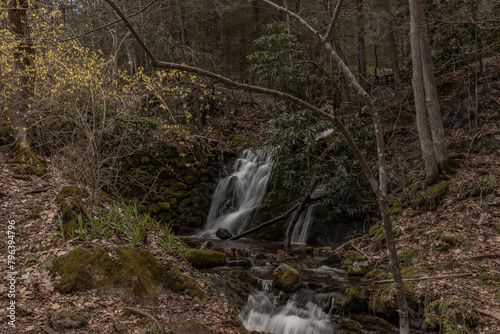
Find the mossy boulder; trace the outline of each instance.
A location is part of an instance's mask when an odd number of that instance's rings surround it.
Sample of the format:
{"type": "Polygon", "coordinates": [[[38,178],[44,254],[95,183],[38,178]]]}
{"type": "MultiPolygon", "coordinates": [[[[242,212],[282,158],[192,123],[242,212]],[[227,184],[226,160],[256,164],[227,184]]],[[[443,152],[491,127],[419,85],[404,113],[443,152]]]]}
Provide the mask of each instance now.
{"type": "Polygon", "coordinates": [[[298,271],[292,267],[288,265],[283,263],[277,268],[273,272],[273,286],[280,290],[285,291],[283,292],[290,293],[296,291],[303,286],[302,280],[298,271]]]}
{"type": "Polygon", "coordinates": [[[62,293],[70,293],[83,290],[96,289],[118,293],[129,299],[154,303],[159,293],[175,292],[184,293],[192,297],[203,298],[203,293],[196,286],[193,280],[184,274],[173,271],[169,271],[155,259],[153,255],[148,251],[131,247],[121,247],[114,249],[108,249],[98,246],[91,249],[77,248],[64,255],[57,258],[50,269],[52,273],[59,273],[62,279],[55,286],[56,290],[62,293]],[[116,253],[116,259],[111,258],[110,253],[116,253]]]}
{"type": "Polygon", "coordinates": [[[184,252],[184,256],[187,262],[189,262],[193,267],[201,269],[206,268],[210,268],[224,265],[225,263],[226,254],[220,252],[208,250],[192,249],[186,249],[184,252]]]}
{"type": "Polygon", "coordinates": [[[355,251],[350,250],[345,253],[344,259],[341,263],[347,270],[349,276],[364,276],[373,269],[374,265],[372,261],[366,258],[361,254],[355,251]]]}
{"type": "Polygon", "coordinates": [[[69,330],[73,330],[81,328],[87,325],[87,320],[84,314],[80,311],[74,308],[64,307],[64,308],[55,313],[51,318],[52,323],[55,329],[59,331],[69,330]]]}
{"type": "MultiPolygon", "coordinates": [[[[394,284],[373,284],[369,300],[369,308],[377,315],[383,316],[390,319],[396,319],[398,316],[398,306],[394,284]]],[[[405,296],[410,312],[416,312],[417,306],[417,301],[414,289],[414,284],[411,282],[403,282],[405,296]]]]}
{"type": "Polygon", "coordinates": [[[414,209],[422,211],[431,211],[436,209],[440,207],[442,203],[442,201],[446,194],[449,186],[448,182],[444,181],[428,188],[422,196],[418,196],[414,199],[413,206],[414,209]]]}
{"type": "Polygon", "coordinates": [[[452,333],[454,329],[461,328],[465,330],[470,330],[478,326],[480,322],[480,319],[478,315],[467,302],[459,300],[453,302],[445,300],[431,302],[426,309],[425,323],[427,327],[432,330],[438,330],[444,333],[452,333]]]}
{"type": "Polygon", "coordinates": [[[362,331],[360,326],[354,321],[346,321],[341,323],[340,328],[343,332],[341,333],[348,334],[362,334],[362,331]]]}
{"type": "Polygon", "coordinates": [[[333,292],[333,298],[334,304],[332,307],[332,312],[338,314],[348,314],[352,312],[362,312],[366,310],[366,303],[360,292],[359,288],[351,284],[345,284],[340,291],[333,292]]]}
{"type": "Polygon", "coordinates": [[[356,314],[351,316],[351,318],[360,324],[362,328],[378,333],[392,333],[391,329],[392,325],[384,319],[375,316],[356,314]]]}

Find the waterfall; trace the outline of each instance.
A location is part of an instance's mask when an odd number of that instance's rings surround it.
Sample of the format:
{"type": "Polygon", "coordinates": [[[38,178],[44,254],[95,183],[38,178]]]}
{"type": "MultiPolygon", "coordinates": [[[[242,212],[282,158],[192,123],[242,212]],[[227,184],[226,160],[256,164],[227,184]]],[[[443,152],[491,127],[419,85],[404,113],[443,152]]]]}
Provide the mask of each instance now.
{"type": "Polygon", "coordinates": [[[335,329],[333,325],[330,321],[329,313],[329,309],[331,305],[331,295],[327,294],[315,294],[314,292],[303,289],[296,293],[292,294],[290,298],[285,305],[280,305],[269,292],[258,292],[250,295],[247,304],[241,312],[240,317],[248,330],[253,330],[267,332],[271,332],[277,334],[333,334],[335,329]]]}
{"type": "Polygon", "coordinates": [[[271,172],[271,160],[269,152],[264,148],[251,148],[243,151],[234,164],[234,172],[227,177],[219,181],[215,191],[207,220],[206,229],[212,233],[220,228],[224,228],[235,234],[240,233],[243,229],[247,220],[254,209],[260,205],[265,195],[271,172]]]}
{"type": "Polygon", "coordinates": [[[306,207],[304,211],[301,214],[292,234],[291,242],[297,244],[306,244],[309,231],[311,224],[315,220],[314,213],[317,207],[321,205],[320,203],[316,203],[306,207]]]}

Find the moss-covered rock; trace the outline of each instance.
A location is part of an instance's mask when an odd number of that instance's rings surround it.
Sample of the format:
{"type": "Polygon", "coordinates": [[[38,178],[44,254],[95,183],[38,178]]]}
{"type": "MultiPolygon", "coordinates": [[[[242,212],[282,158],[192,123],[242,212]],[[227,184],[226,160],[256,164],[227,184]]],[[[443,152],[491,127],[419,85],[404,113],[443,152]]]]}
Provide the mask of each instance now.
{"type": "Polygon", "coordinates": [[[193,267],[198,268],[210,268],[224,265],[226,256],[224,253],[215,251],[194,249],[186,249],[184,252],[184,256],[187,262],[189,262],[193,267]]]}
{"type": "Polygon", "coordinates": [[[361,328],[356,322],[352,321],[344,321],[346,322],[342,322],[340,326],[340,329],[342,329],[344,334],[362,334],[362,332],[361,328]]]}
{"type": "Polygon", "coordinates": [[[427,327],[432,330],[438,330],[444,333],[456,333],[453,331],[460,327],[464,330],[470,330],[478,326],[480,322],[480,318],[470,305],[466,302],[461,300],[455,301],[442,300],[430,303],[426,309],[425,323],[427,327]]]}
{"type": "Polygon", "coordinates": [[[301,288],[303,284],[300,275],[298,271],[292,267],[284,263],[274,270],[273,275],[273,285],[278,289],[288,293],[294,292],[301,288]]]}
{"type": "Polygon", "coordinates": [[[344,260],[340,263],[348,270],[348,275],[353,276],[363,276],[373,269],[373,262],[366,258],[361,254],[355,251],[350,250],[345,253],[344,260]]]}
{"type": "Polygon", "coordinates": [[[422,211],[431,211],[436,209],[440,207],[442,203],[442,201],[446,194],[449,186],[448,182],[445,181],[428,188],[423,195],[415,197],[413,205],[414,209],[422,211]]]}
{"type": "MultiPolygon", "coordinates": [[[[369,300],[369,307],[375,314],[383,316],[390,319],[394,319],[398,317],[398,306],[394,284],[373,284],[369,300]]],[[[410,312],[416,312],[417,306],[417,301],[414,289],[414,284],[410,282],[403,282],[405,296],[410,312]]]]}
{"type": "Polygon", "coordinates": [[[83,196],[88,196],[88,193],[74,186],[64,186],[61,190],[56,197],[56,201],[59,206],[59,210],[61,214],[63,223],[63,228],[66,239],[67,238],[72,235],[74,231],[79,227],[76,221],[77,214],[82,213],[83,210],[80,204],[79,199],[83,196]]]}
{"type": "Polygon", "coordinates": [[[196,286],[193,280],[182,273],[169,271],[155,259],[151,253],[145,250],[141,250],[131,247],[121,247],[114,249],[108,249],[98,246],[91,249],[77,248],[65,255],[57,258],[50,270],[61,275],[61,281],[54,286],[58,291],[64,293],[69,293],[82,290],[95,289],[120,293],[127,298],[153,303],[160,292],[172,292],[185,293],[193,297],[203,298],[203,293],[196,286]],[[116,259],[111,259],[110,252],[116,253],[116,259]]]}
{"type": "Polygon", "coordinates": [[[374,316],[357,314],[355,314],[351,316],[351,318],[356,321],[364,328],[371,330],[376,330],[376,333],[388,333],[391,331],[391,327],[390,323],[385,320],[385,319],[374,316]]]}

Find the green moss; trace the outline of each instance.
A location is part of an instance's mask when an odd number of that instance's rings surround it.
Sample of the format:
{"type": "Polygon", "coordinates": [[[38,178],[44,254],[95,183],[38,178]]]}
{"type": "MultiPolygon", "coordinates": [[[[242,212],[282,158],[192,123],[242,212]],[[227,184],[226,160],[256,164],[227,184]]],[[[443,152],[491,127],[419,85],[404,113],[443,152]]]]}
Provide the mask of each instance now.
{"type": "Polygon", "coordinates": [[[347,299],[345,305],[345,309],[349,311],[350,312],[361,312],[365,310],[365,302],[361,295],[360,291],[357,287],[350,284],[346,284],[343,287],[343,292],[347,295],[347,299]]]}
{"type": "Polygon", "coordinates": [[[441,202],[446,193],[448,189],[448,182],[445,181],[437,184],[429,188],[426,192],[426,194],[431,204],[431,209],[435,209],[439,207],[441,204],[441,202]]]}
{"type": "Polygon", "coordinates": [[[400,202],[396,201],[391,203],[390,212],[390,214],[391,220],[395,218],[401,213],[402,209],[402,205],[400,202]]]}
{"type": "Polygon", "coordinates": [[[428,305],[425,311],[426,316],[425,318],[425,322],[428,328],[432,330],[439,330],[444,333],[468,333],[480,323],[480,317],[473,311],[473,307],[466,302],[461,300],[455,301],[442,300],[440,301],[434,301],[428,305]],[[459,329],[461,331],[455,331],[459,329]]]}
{"type": "Polygon", "coordinates": [[[385,232],[383,228],[380,228],[375,235],[375,237],[373,240],[373,247],[374,251],[378,251],[386,248],[387,246],[387,242],[385,236],[385,232]]]}
{"type": "Polygon", "coordinates": [[[297,254],[314,254],[314,247],[310,246],[302,246],[294,249],[293,252],[297,254]]]}
{"type": "Polygon", "coordinates": [[[391,276],[383,271],[379,269],[373,269],[365,275],[365,278],[370,279],[387,279],[391,278],[391,276]]]}
{"type": "Polygon", "coordinates": [[[69,293],[80,290],[97,289],[122,293],[125,297],[148,302],[153,301],[161,291],[183,292],[193,297],[203,298],[202,293],[188,276],[177,272],[170,272],[156,260],[150,252],[130,247],[122,247],[111,250],[98,246],[91,249],[77,248],[71,251],[67,255],[58,257],[50,270],[61,274],[61,280],[54,288],[63,293],[69,293]],[[109,255],[110,252],[114,252],[118,255],[114,261],[109,255]]]}
{"type": "Polygon", "coordinates": [[[34,218],[39,218],[40,216],[40,214],[42,210],[40,206],[38,205],[34,205],[32,209],[31,210],[31,217],[34,218]]]}
{"type": "Polygon", "coordinates": [[[403,231],[402,230],[400,227],[394,227],[393,229],[393,233],[395,238],[399,238],[402,234],[403,231]]]}
{"type": "Polygon", "coordinates": [[[194,185],[198,183],[199,183],[199,179],[194,176],[190,175],[189,175],[185,177],[184,182],[188,185],[194,185]]]}
{"type": "Polygon", "coordinates": [[[187,261],[196,268],[210,268],[224,265],[226,256],[224,253],[213,251],[208,250],[190,249],[186,249],[184,252],[184,256],[187,261]]]}
{"type": "Polygon", "coordinates": [[[356,322],[352,321],[344,321],[346,322],[342,322],[340,326],[340,329],[342,329],[344,334],[362,334],[362,332],[361,328],[356,322]]]}
{"type": "Polygon", "coordinates": [[[390,323],[389,323],[384,319],[374,316],[364,315],[360,315],[356,314],[351,316],[352,319],[358,322],[363,326],[365,326],[371,328],[376,328],[389,330],[391,327],[390,323]]]}
{"type": "Polygon", "coordinates": [[[428,271],[424,268],[416,266],[412,267],[410,267],[403,270],[402,273],[402,277],[405,278],[411,278],[416,276],[420,276],[427,273],[428,271]]]}
{"type": "Polygon", "coordinates": [[[302,285],[302,281],[299,272],[294,268],[286,264],[282,264],[273,271],[273,285],[277,288],[287,293],[296,292],[302,285]]]}
{"type": "MultiPolygon", "coordinates": [[[[369,307],[374,313],[385,317],[394,319],[398,317],[398,306],[396,298],[396,294],[394,284],[372,284],[373,289],[369,299],[369,307]]],[[[405,296],[410,312],[416,312],[417,306],[417,301],[414,289],[414,284],[410,282],[403,282],[405,296]]]]}

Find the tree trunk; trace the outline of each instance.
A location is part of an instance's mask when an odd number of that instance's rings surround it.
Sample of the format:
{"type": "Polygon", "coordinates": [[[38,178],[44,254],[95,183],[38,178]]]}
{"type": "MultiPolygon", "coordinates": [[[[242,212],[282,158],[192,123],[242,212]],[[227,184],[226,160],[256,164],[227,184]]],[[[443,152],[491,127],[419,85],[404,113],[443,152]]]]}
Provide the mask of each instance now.
{"type": "Polygon", "coordinates": [[[11,0],[9,4],[9,8],[8,12],[10,28],[15,37],[18,42],[17,50],[14,51],[14,71],[18,76],[18,82],[14,92],[12,104],[11,118],[13,131],[16,142],[22,147],[29,148],[29,142],[27,136],[27,117],[29,110],[29,101],[33,94],[30,77],[33,73],[30,73],[33,61],[34,51],[28,25],[28,16],[29,0],[11,0]]]}
{"type": "Polygon", "coordinates": [[[448,158],[447,146],[446,141],[444,127],[441,114],[436,83],[434,75],[434,70],[427,26],[426,24],[424,8],[421,0],[418,1],[419,11],[419,19],[421,20],[420,39],[421,52],[425,94],[428,113],[428,117],[434,149],[436,161],[440,170],[443,170],[448,158]]]}
{"type": "Polygon", "coordinates": [[[389,2],[384,2],[384,9],[386,16],[386,23],[384,24],[387,36],[387,40],[388,50],[390,55],[392,68],[393,72],[393,76],[395,84],[400,85],[402,81],[401,73],[400,69],[397,49],[393,26],[391,24],[393,18],[392,15],[389,2]]]}
{"type": "Polygon", "coordinates": [[[444,128],[442,132],[439,128],[442,124],[437,97],[437,92],[432,71],[432,59],[430,59],[430,48],[425,25],[423,18],[423,7],[420,0],[409,0],[410,10],[410,24],[411,32],[410,39],[413,69],[412,81],[415,104],[415,109],[417,121],[417,127],[425,168],[427,182],[430,184],[436,183],[439,177],[440,171],[439,169],[440,163],[445,156],[447,159],[446,147],[444,141],[444,128]],[[438,154],[441,154],[441,158],[438,158],[438,154]]]}
{"type": "Polygon", "coordinates": [[[366,88],[367,80],[367,74],[366,51],[365,36],[364,17],[364,13],[363,4],[364,0],[357,0],[358,11],[357,18],[358,23],[357,44],[358,69],[359,81],[362,86],[366,88]]]}
{"type": "MultiPolygon", "coordinates": [[[[132,36],[130,37],[126,37],[124,43],[127,56],[130,74],[133,75],[137,73],[138,71],[138,58],[133,37],[132,36]]],[[[130,0],[124,0],[123,3],[124,12],[128,13],[130,12],[128,2],[130,0]]]]}
{"type": "Polygon", "coordinates": [[[179,28],[179,33],[181,62],[184,63],[188,62],[187,61],[186,54],[186,41],[184,25],[183,18],[182,5],[180,0],[176,0],[177,16],[179,28]]]}

